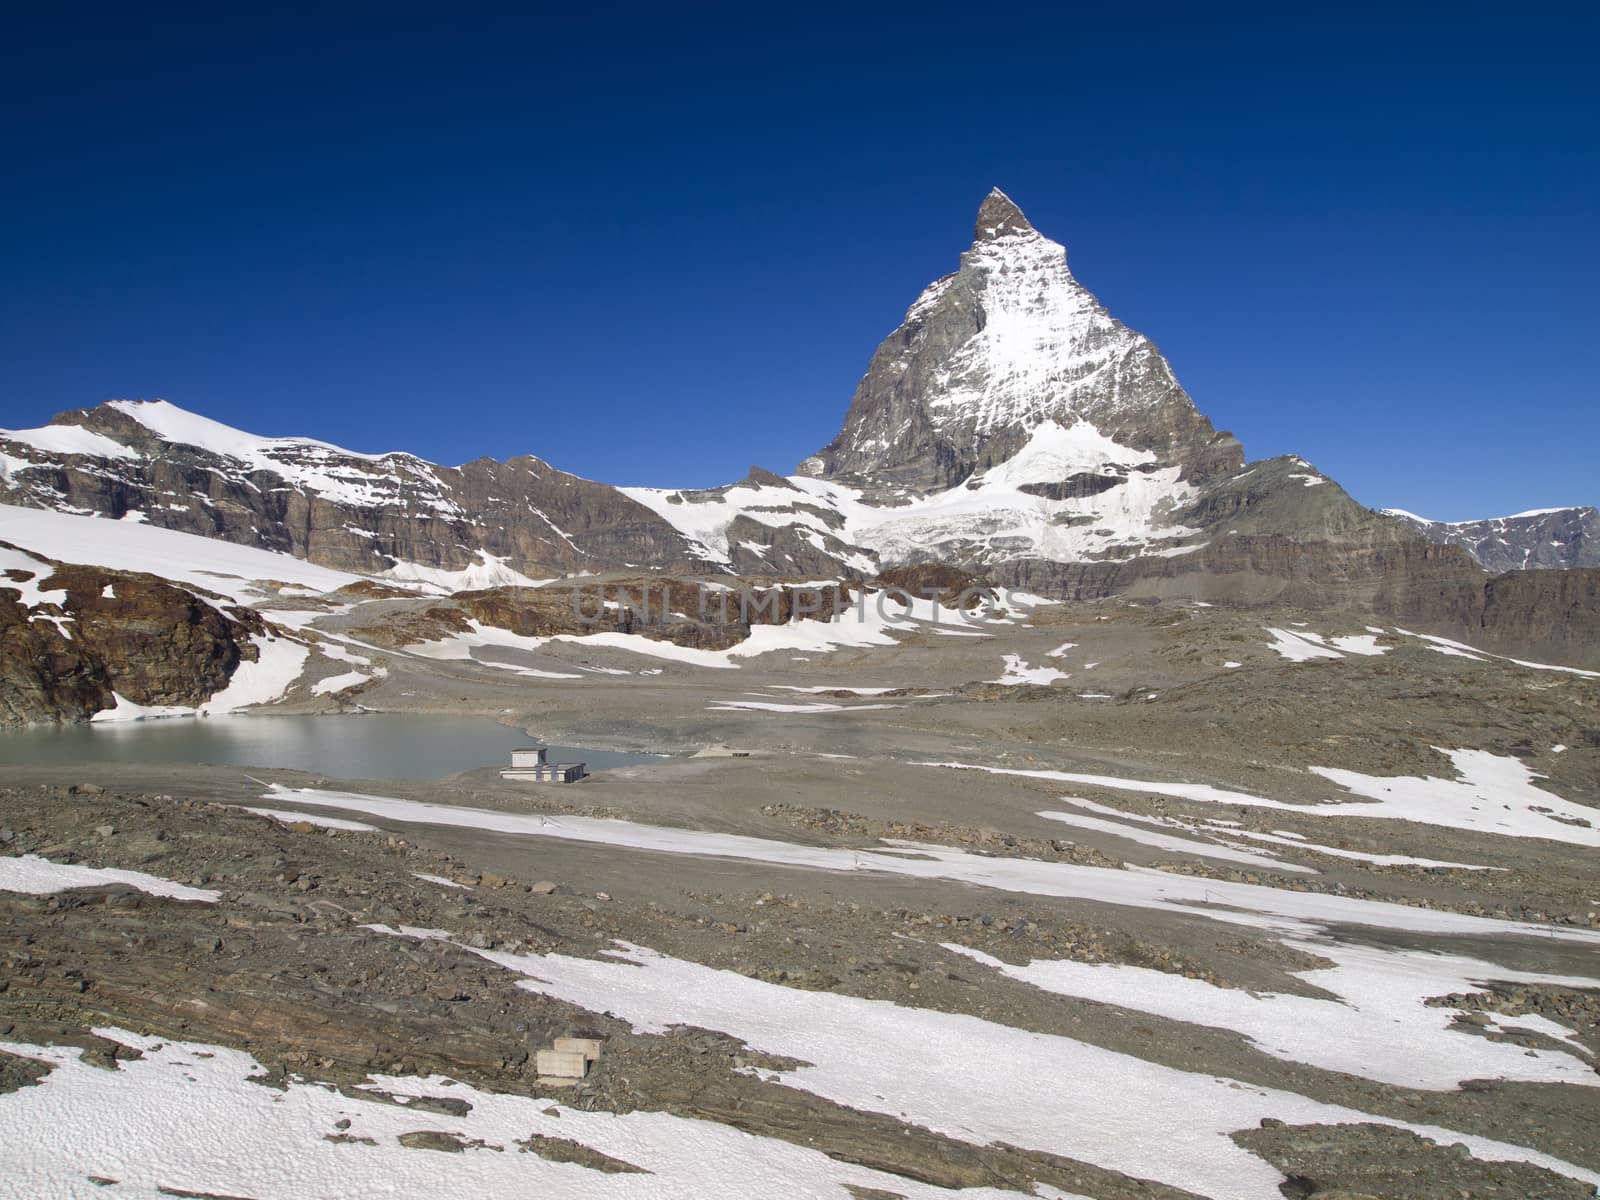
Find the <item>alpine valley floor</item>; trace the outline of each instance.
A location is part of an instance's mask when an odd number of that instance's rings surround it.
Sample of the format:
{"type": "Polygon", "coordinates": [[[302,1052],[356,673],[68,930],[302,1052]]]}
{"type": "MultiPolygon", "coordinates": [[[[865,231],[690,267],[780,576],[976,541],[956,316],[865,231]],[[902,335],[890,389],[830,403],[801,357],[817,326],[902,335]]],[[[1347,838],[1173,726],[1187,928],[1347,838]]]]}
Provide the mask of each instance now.
{"type": "Polygon", "coordinates": [[[489,714],[552,742],[672,754],[563,787],[503,782],[493,764],[439,781],[344,781],[279,770],[193,766],[6,766],[0,792],[0,1196],[306,1196],[887,1197],[1591,1197],[1600,1181],[1600,677],[1514,661],[1358,618],[1195,605],[1023,602],[968,624],[910,613],[885,627],[741,656],[618,637],[581,640],[467,633],[385,648],[355,638],[359,613],[315,619],[326,643],[363,657],[359,691],[296,685],[272,712],[489,714]],[[563,1034],[600,1038],[603,1053],[580,1084],[540,1082],[533,1056],[563,1034]]]}

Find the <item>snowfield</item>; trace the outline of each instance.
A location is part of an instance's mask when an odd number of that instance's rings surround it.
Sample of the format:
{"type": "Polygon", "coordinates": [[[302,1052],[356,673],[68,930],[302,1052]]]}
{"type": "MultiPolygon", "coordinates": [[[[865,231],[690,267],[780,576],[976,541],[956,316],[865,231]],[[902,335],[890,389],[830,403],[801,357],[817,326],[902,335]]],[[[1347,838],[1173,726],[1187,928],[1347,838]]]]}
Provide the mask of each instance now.
{"type": "MultiPolygon", "coordinates": [[[[840,649],[898,645],[900,635],[921,631],[983,635],[982,628],[1017,624],[1023,614],[1052,601],[1018,592],[1009,596],[1016,610],[1002,613],[987,608],[961,614],[927,599],[906,598],[890,591],[863,594],[828,620],[801,619],[782,624],[755,624],[744,640],[725,650],[704,650],[638,634],[609,631],[590,634],[522,635],[473,620],[469,631],[407,646],[406,653],[439,660],[475,662],[487,666],[556,678],[564,677],[521,665],[483,659],[472,653],[476,650],[493,649],[534,653],[568,647],[616,650],[704,669],[724,670],[738,668],[750,659],[777,652],[823,654],[840,649]]],[[[1038,668],[1058,679],[1067,677],[1051,668],[1038,668]]]]}
{"type": "Polygon", "coordinates": [[[1066,1037],[1035,1033],[972,1017],[828,992],[785,987],[623,944],[600,959],[471,951],[524,977],[520,987],[595,1011],[611,1011],[645,1034],[685,1025],[724,1032],[756,1050],[800,1060],[804,1065],[775,1073],[780,1081],[850,1108],[885,1114],[976,1145],[1004,1142],[1068,1157],[1224,1200],[1282,1200],[1278,1170],[1232,1142],[1228,1133],[1258,1126],[1266,1116],[1296,1123],[1370,1122],[1399,1126],[1447,1143],[1460,1141],[1482,1159],[1534,1162],[1595,1184],[1600,1176],[1528,1149],[1425,1125],[1413,1125],[1224,1078],[1186,1072],[1066,1037]]]}
{"type": "MultiPolygon", "coordinates": [[[[790,476],[783,485],[742,483],[712,493],[640,488],[620,489],[673,525],[711,561],[727,564],[733,551],[728,528],[740,516],[774,528],[796,523],[816,538],[831,537],[875,555],[882,562],[917,561],[929,555],[953,559],[973,550],[988,562],[1029,555],[1064,562],[1098,558],[1116,547],[1135,545],[1153,554],[1189,553],[1198,545],[1173,546],[1200,532],[1171,522],[1168,515],[1197,494],[1179,479],[1181,468],[1147,469],[1156,456],[1108,439],[1087,421],[1040,420],[1026,445],[1013,457],[945,491],[901,497],[894,507],[870,503],[859,488],[803,475],[790,476]],[[1077,474],[1101,475],[1121,481],[1096,495],[1056,500],[1024,490],[1029,486],[1054,483],[1077,474]]],[[[843,556],[849,566],[872,575],[877,566],[866,553],[843,556]]]]}
{"type": "Polygon", "coordinates": [[[307,587],[321,594],[360,580],[360,576],[321,567],[287,555],[151,526],[140,522],[68,514],[47,510],[0,505],[0,538],[38,555],[64,562],[151,574],[225,596],[236,603],[247,604],[268,594],[252,584],[258,581],[273,581],[307,587]]]}
{"type": "MultiPolygon", "coordinates": [[[[1491,1041],[1455,1020],[1462,1010],[1425,1004],[1430,997],[1476,991],[1492,980],[1586,988],[1600,987],[1600,978],[1553,976],[1522,972],[1461,956],[1370,948],[1322,939],[1286,943],[1293,948],[1333,961],[1331,967],[1294,973],[1332,998],[1223,988],[1199,979],[1138,966],[1058,960],[1016,966],[960,945],[945,946],[1006,976],[1051,992],[1177,1020],[1237,1031],[1271,1056],[1407,1088],[1450,1090],[1471,1079],[1564,1083],[1585,1087],[1600,1087],[1600,1079],[1581,1047],[1574,1053],[1542,1050],[1530,1057],[1519,1043],[1491,1041]]],[[[1499,1017],[1497,1022],[1508,1027],[1526,1023],[1524,1017],[1499,1017]]],[[[1571,1039],[1573,1030],[1556,1024],[1560,1038],[1571,1039]]]]}
{"type": "Polygon", "coordinates": [[[1436,747],[1453,764],[1461,779],[1369,776],[1337,768],[1313,767],[1309,770],[1366,799],[1351,803],[1311,805],[1292,804],[1209,785],[1130,780],[1109,776],[1047,770],[989,767],[957,762],[927,763],[923,765],[1134,791],[1206,803],[1276,809],[1316,818],[1366,818],[1407,821],[1519,838],[1541,838],[1584,846],[1600,846],[1600,829],[1593,824],[1595,809],[1567,801],[1534,785],[1537,775],[1520,760],[1477,750],[1447,750],[1436,747]]]}
{"type": "MultiPolygon", "coordinates": [[[[53,1067],[40,1084],[0,1095],[0,1176],[9,1195],[37,1197],[99,1195],[89,1176],[118,1181],[114,1193],[153,1200],[174,1196],[241,1197],[275,1200],[339,1197],[343,1200],[393,1200],[397,1197],[568,1197],[601,1200],[746,1200],[753,1196],[815,1196],[850,1200],[849,1186],[921,1200],[1015,1200],[1019,1193],[980,1188],[953,1192],[844,1163],[788,1142],[746,1134],[727,1125],[643,1111],[620,1116],[563,1104],[558,1096],[545,1099],[488,1093],[443,1077],[372,1076],[366,1088],[402,1102],[343,1095],[331,1087],[290,1077],[281,1090],[260,1085],[267,1070],[250,1055],[227,1047],[146,1037],[110,1027],[95,1032],[143,1053],[109,1071],[87,1065],[76,1048],[0,1041],[0,1049],[53,1067]],[[612,1173],[519,1151],[531,1136],[570,1140],[629,1165],[635,1172],[612,1173]],[[458,1154],[408,1147],[399,1138],[421,1130],[451,1135],[465,1148],[458,1154]],[[406,1103],[428,1096],[467,1105],[465,1117],[407,1108],[406,1103]]],[[[1049,1190],[1034,1195],[1072,1199],[1049,1190]]]]}

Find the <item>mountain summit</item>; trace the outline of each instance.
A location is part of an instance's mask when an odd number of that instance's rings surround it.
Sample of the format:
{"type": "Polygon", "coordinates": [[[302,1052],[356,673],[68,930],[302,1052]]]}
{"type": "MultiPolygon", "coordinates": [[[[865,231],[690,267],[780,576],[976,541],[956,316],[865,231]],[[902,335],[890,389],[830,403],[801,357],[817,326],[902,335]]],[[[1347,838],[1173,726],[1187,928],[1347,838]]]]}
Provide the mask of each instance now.
{"type": "Polygon", "coordinates": [[[852,399],[842,431],[834,440],[798,468],[805,475],[922,492],[951,487],[1018,454],[1043,423],[1087,424],[1129,451],[1153,454],[1161,466],[1182,466],[1184,479],[1199,481],[1242,465],[1242,451],[1231,436],[1218,433],[1192,403],[1154,343],[1115,320],[1069,272],[1064,246],[1039,234],[1016,204],[997,187],[980,204],[972,246],[961,256],[959,270],[928,285],[908,310],[901,325],[880,344],[852,399]]]}
{"type": "Polygon", "coordinates": [[[1030,234],[1036,232],[1020,209],[1000,188],[994,187],[980,206],[975,227],[974,243],[1014,234],[1030,234]]]}

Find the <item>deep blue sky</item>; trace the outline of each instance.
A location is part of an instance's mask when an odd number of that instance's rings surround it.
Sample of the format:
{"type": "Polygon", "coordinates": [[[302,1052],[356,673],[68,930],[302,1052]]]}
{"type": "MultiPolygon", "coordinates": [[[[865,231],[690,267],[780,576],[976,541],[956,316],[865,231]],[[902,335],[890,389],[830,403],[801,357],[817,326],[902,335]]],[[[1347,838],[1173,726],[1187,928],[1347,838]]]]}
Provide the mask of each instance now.
{"type": "Polygon", "coordinates": [[[444,462],[533,451],[567,470],[620,483],[707,485],[737,479],[752,462],[784,471],[833,436],[871,351],[926,282],[954,268],[983,194],[999,183],[1045,233],[1067,243],[1074,272],[1121,318],[1157,341],[1202,409],[1258,457],[1298,451],[1362,499],[1454,519],[1599,499],[1600,134],[1591,55],[1599,27],[1587,6],[1243,7],[1124,5],[805,6],[788,9],[589,6],[593,16],[520,5],[89,5],[16,8],[0,41],[0,426],[31,425],[110,397],[160,397],[263,434],[310,434],[363,450],[407,449],[444,462]]]}

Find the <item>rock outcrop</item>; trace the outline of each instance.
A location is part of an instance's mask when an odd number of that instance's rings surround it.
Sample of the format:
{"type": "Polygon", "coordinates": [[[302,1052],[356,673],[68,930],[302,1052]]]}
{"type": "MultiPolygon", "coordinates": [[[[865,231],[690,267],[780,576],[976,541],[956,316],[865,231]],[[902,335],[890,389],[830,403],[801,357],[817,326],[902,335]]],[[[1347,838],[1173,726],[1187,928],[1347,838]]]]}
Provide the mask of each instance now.
{"type": "MultiPolygon", "coordinates": [[[[116,704],[113,693],[142,706],[196,706],[225,688],[240,663],[258,657],[252,636],[267,632],[262,616],[252,611],[148,575],[37,561],[34,567],[15,565],[0,573],[0,725],[83,720],[116,704]]],[[[6,546],[9,562],[16,564],[19,551],[6,546]]]]}
{"type": "Polygon", "coordinates": [[[847,607],[864,585],[854,581],[819,582],[814,586],[797,586],[751,580],[738,589],[716,581],[657,576],[565,581],[534,588],[514,587],[461,592],[442,600],[407,600],[385,605],[374,621],[355,630],[360,639],[393,648],[414,645],[472,631],[475,624],[505,630],[520,637],[537,638],[613,633],[633,634],[697,649],[722,650],[746,640],[753,626],[811,619],[827,620],[847,607]]]}
{"type": "Polygon", "coordinates": [[[1578,569],[1514,571],[1498,576],[1485,584],[1482,609],[1474,635],[1468,638],[1472,644],[1507,654],[1521,654],[1547,661],[1600,669],[1600,569],[1578,569]]]}

